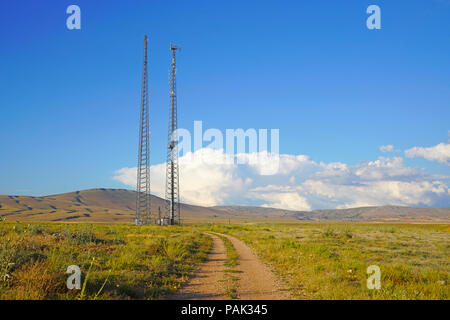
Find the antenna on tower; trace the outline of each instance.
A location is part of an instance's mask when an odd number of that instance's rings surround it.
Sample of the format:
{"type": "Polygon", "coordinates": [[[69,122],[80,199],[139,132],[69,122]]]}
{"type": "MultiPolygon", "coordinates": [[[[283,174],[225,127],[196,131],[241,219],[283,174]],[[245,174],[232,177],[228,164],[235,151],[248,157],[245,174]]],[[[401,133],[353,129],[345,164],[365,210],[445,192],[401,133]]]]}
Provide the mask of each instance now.
{"type": "Polygon", "coordinates": [[[140,120],[139,140],[138,157],[137,185],[136,206],[136,214],[135,223],[138,225],[149,224],[151,215],[150,200],[150,159],[149,136],[150,135],[149,128],[149,108],[148,87],[147,54],[148,38],[146,34],[144,37],[144,49],[142,81],[141,97],[140,120]]]}
{"type": "Polygon", "coordinates": [[[178,125],[177,118],[177,106],[176,83],[176,50],[181,47],[174,45],[171,42],[170,47],[172,56],[171,63],[171,68],[169,72],[170,95],[168,135],[167,156],[166,169],[166,211],[171,225],[180,224],[180,213],[179,190],[179,178],[178,155],[178,146],[177,144],[178,140],[177,129],[178,125]]]}

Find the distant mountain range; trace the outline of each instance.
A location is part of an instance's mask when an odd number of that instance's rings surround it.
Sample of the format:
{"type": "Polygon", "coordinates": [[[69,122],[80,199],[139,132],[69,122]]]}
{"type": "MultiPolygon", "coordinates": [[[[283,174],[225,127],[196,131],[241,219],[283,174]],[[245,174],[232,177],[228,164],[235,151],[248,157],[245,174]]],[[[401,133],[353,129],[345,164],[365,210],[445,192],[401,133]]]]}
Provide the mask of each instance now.
{"type": "MultiPolygon", "coordinates": [[[[134,219],[136,192],[131,190],[121,189],[91,189],[42,197],[22,196],[0,196],[0,217],[6,220],[29,221],[98,222],[111,223],[131,223],[134,219]]],[[[261,222],[330,221],[417,222],[450,222],[450,208],[419,208],[396,206],[363,207],[347,209],[340,209],[305,211],[295,211],[264,207],[242,206],[224,206],[206,207],[182,204],[181,209],[182,218],[185,223],[196,222],[226,222],[230,221],[251,222],[261,222]]],[[[154,216],[158,216],[158,209],[164,214],[164,200],[152,194],[152,212],[154,216]]]]}

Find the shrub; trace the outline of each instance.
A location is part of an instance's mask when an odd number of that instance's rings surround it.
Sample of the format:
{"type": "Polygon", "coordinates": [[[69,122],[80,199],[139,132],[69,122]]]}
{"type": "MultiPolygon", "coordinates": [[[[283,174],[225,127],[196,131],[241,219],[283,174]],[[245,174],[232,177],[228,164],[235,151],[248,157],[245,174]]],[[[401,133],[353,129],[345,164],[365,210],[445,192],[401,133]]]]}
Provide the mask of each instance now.
{"type": "Polygon", "coordinates": [[[33,224],[29,230],[29,233],[32,235],[41,235],[49,232],[48,228],[45,226],[38,224],[33,224]]]}
{"type": "Polygon", "coordinates": [[[69,230],[65,230],[63,233],[64,238],[70,241],[72,241],[78,244],[99,243],[105,243],[105,241],[96,237],[93,226],[85,225],[80,228],[74,232],[69,230]]]}
{"type": "Polygon", "coordinates": [[[171,242],[169,243],[165,243],[164,248],[165,255],[171,260],[176,261],[182,260],[187,254],[188,253],[183,243],[175,243],[171,242]]]}
{"type": "Polygon", "coordinates": [[[0,246],[0,285],[7,286],[9,285],[12,279],[12,272],[14,268],[15,264],[16,256],[17,249],[15,245],[11,244],[11,240],[9,238],[5,243],[0,246]]]}
{"type": "Polygon", "coordinates": [[[328,228],[321,234],[325,237],[335,237],[336,235],[335,231],[333,229],[329,228],[328,228]]]}
{"type": "Polygon", "coordinates": [[[56,294],[58,288],[64,289],[63,282],[58,279],[57,275],[49,272],[46,262],[41,260],[40,260],[27,264],[18,270],[16,272],[17,283],[14,289],[15,299],[23,299],[40,300],[56,294]]]}

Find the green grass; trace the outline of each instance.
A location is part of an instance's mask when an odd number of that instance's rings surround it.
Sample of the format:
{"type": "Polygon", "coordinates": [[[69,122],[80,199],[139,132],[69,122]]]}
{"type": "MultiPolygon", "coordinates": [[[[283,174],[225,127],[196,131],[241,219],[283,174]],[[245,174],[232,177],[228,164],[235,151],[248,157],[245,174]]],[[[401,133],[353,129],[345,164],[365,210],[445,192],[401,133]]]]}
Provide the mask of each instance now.
{"type": "Polygon", "coordinates": [[[0,299],[157,299],[176,290],[205,258],[211,244],[209,237],[203,235],[194,227],[174,227],[119,225],[63,224],[49,223],[18,223],[2,221],[0,225],[0,299]],[[65,272],[70,265],[78,265],[81,269],[84,290],[70,290],[65,286],[68,276],[65,272]]]}
{"type": "Polygon", "coordinates": [[[208,227],[215,231],[230,234],[246,242],[262,260],[272,265],[274,269],[286,282],[296,297],[303,299],[449,299],[450,261],[450,225],[410,224],[317,223],[300,223],[298,224],[284,224],[227,225],[208,227]],[[366,285],[367,277],[367,268],[371,265],[378,265],[381,270],[381,290],[369,290],[366,285]]]}
{"type": "Polygon", "coordinates": [[[223,264],[226,266],[235,266],[239,264],[238,257],[237,253],[232,243],[229,239],[224,236],[220,235],[217,235],[220,237],[224,244],[226,249],[227,255],[227,261],[223,264]]]}
{"type": "MultiPolygon", "coordinates": [[[[288,224],[250,224],[186,226],[140,226],[113,224],[24,223],[0,221],[0,299],[159,299],[177,290],[205,257],[211,245],[211,239],[200,232],[208,230],[231,234],[246,242],[262,260],[268,263],[286,282],[295,296],[301,299],[437,299],[448,300],[450,296],[450,226],[443,224],[296,223],[288,224]],[[68,290],[66,286],[67,275],[66,270],[69,265],[77,265],[81,268],[84,290],[68,290]],[[381,290],[370,290],[366,288],[367,268],[371,265],[378,265],[381,270],[381,290]]],[[[228,239],[223,239],[227,252],[227,297],[236,299],[236,288],[239,272],[236,268],[238,261],[234,248],[228,239]]]]}

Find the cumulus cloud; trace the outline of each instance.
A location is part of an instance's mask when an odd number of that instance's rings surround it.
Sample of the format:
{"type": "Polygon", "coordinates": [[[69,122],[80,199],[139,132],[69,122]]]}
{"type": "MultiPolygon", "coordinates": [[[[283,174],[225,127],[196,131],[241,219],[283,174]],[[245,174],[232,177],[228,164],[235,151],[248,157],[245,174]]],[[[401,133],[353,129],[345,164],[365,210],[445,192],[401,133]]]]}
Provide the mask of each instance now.
{"type": "Polygon", "coordinates": [[[417,206],[415,205],[428,206],[433,206],[439,198],[448,201],[450,195],[448,186],[442,182],[437,181],[431,182],[427,181],[417,182],[387,181],[371,181],[355,184],[337,184],[314,180],[307,180],[302,186],[303,190],[313,196],[321,198],[327,198],[331,202],[335,203],[335,207],[340,208],[346,208],[362,206],[373,206],[387,204],[417,206]]]}
{"type": "MultiPolygon", "coordinates": [[[[327,163],[314,161],[305,155],[297,155],[281,154],[277,159],[278,171],[272,175],[261,174],[266,166],[270,166],[270,158],[256,154],[242,154],[230,156],[219,150],[204,148],[180,157],[180,183],[182,202],[206,206],[223,205],[254,205],[294,210],[307,210],[325,208],[343,208],[361,206],[370,206],[391,204],[396,205],[423,206],[448,206],[450,202],[450,189],[446,183],[448,176],[430,174],[422,170],[405,166],[402,157],[381,157],[372,161],[366,161],[353,165],[337,162],[327,163]],[[255,158],[261,161],[248,161],[255,158]]],[[[152,193],[164,197],[165,183],[165,163],[151,166],[152,193]]],[[[124,168],[116,171],[114,179],[135,188],[137,168],[124,168]]]]}
{"type": "Polygon", "coordinates": [[[430,147],[414,147],[405,151],[406,158],[407,157],[413,158],[416,157],[424,158],[431,161],[436,161],[445,164],[450,165],[450,144],[444,143],[439,143],[438,145],[430,147]]]}
{"type": "Polygon", "coordinates": [[[394,146],[392,145],[384,145],[379,147],[380,151],[385,152],[393,152],[394,150],[394,146]]]}
{"type": "MultiPolygon", "coordinates": [[[[193,154],[189,153],[179,158],[180,176],[180,187],[182,190],[182,201],[193,204],[205,206],[212,206],[225,203],[225,200],[239,193],[247,185],[251,182],[251,178],[242,175],[238,173],[238,166],[230,161],[222,151],[205,148],[197,151],[193,154]]],[[[165,197],[165,180],[166,166],[164,162],[163,164],[152,165],[150,170],[152,193],[161,197],[165,197]]],[[[125,168],[117,171],[113,179],[132,187],[136,186],[137,168],[125,168]]]]}

